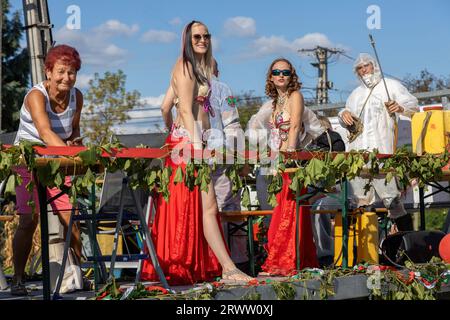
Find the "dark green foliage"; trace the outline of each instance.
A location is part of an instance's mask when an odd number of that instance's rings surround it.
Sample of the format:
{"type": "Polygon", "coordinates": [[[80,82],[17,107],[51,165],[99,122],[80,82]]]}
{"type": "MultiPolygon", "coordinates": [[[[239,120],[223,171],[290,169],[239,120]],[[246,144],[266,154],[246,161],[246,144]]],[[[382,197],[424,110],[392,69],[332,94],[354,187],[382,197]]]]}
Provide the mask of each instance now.
{"type": "Polygon", "coordinates": [[[23,27],[19,11],[10,12],[11,5],[8,0],[2,0],[3,12],[2,39],[2,107],[2,119],[1,128],[8,132],[17,130],[19,121],[19,111],[29,86],[29,56],[26,48],[20,48],[20,42],[23,31],[23,27]]]}

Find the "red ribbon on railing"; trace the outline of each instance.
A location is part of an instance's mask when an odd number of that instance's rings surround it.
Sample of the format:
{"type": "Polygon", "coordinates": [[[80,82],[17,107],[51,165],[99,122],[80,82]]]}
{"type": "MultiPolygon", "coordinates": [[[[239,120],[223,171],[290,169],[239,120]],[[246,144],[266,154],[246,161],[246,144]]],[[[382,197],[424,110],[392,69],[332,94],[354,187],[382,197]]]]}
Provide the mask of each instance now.
{"type": "MultiPolygon", "coordinates": [[[[132,158],[147,158],[152,159],[159,158],[163,158],[169,155],[171,150],[167,147],[161,148],[112,148],[110,153],[103,151],[101,155],[103,157],[132,158]]],[[[71,156],[75,156],[79,153],[88,149],[87,147],[81,146],[48,146],[44,147],[40,146],[35,146],[34,149],[38,155],[71,156]]],[[[313,152],[300,151],[292,153],[282,152],[286,159],[301,160],[309,160],[313,158],[320,158],[324,156],[325,152],[313,152]]],[[[243,154],[238,152],[238,154],[246,159],[259,159],[259,153],[256,151],[250,151],[246,150],[243,154]]],[[[390,157],[392,154],[378,154],[377,158],[381,159],[390,157]]],[[[277,153],[268,152],[266,156],[271,157],[277,154],[277,153]]],[[[337,154],[343,152],[331,152],[332,159],[337,154]]],[[[200,158],[202,157],[195,152],[196,158],[200,158]]],[[[4,148],[8,148],[12,145],[3,145],[4,148]]],[[[208,151],[204,150],[204,154],[208,154],[208,151]]],[[[194,154],[193,149],[191,154],[194,154]]],[[[348,154],[346,151],[344,154],[348,154]]]]}

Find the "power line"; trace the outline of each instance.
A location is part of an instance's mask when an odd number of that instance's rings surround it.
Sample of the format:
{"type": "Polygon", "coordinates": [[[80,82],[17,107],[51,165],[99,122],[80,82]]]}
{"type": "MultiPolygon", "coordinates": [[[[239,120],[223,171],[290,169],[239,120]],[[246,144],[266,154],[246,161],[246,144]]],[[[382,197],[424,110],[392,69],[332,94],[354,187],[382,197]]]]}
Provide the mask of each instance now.
{"type": "Polygon", "coordinates": [[[314,53],[318,63],[311,63],[313,67],[318,68],[318,81],[316,91],[316,99],[318,104],[324,104],[328,103],[328,90],[332,88],[333,84],[331,81],[328,81],[328,60],[332,55],[340,53],[344,51],[334,48],[336,49],[327,48],[319,46],[315,46],[317,47],[313,49],[301,49],[297,52],[304,53],[314,53]]]}
{"type": "MultiPolygon", "coordinates": [[[[399,81],[404,84],[408,84],[405,81],[395,76],[385,72],[386,75],[398,81],[399,81]]],[[[343,53],[339,53],[342,55],[353,61],[354,61],[357,59],[353,57],[346,54],[342,52],[343,53]]]]}

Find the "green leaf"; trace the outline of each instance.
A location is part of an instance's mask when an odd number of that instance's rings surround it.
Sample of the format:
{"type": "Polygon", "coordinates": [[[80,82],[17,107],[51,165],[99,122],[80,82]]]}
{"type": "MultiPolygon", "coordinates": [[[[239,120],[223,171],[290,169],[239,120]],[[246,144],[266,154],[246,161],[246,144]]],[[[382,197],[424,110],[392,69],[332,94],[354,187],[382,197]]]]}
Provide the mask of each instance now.
{"type": "Polygon", "coordinates": [[[82,182],[82,186],[86,188],[90,188],[95,182],[95,177],[89,167],[83,177],[82,182]]]}
{"type": "Polygon", "coordinates": [[[393,174],[392,172],[388,172],[386,175],[385,179],[386,183],[389,183],[393,178],[393,174]]]}
{"type": "Polygon", "coordinates": [[[340,153],[336,155],[332,162],[332,165],[336,167],[339,167],[346,159],[345,155],[341,153],[340,153]]]}
{"type": "Polygon", "coordinates": [[[156,182],[157,176],[157,172],[160,172],[159,168],[158,170],[156,170],[152,169],[150,173],[151,174],[147,176],[147,183],[150,188],[153,188],[156,182]]]}
{"type": "Polygon", "coordinates": [[[62,185],[63,185],[65,179],[64,175],[60,172],[59,172],[55,175],[55,179],[54,181],[56,186],[59,187],[62,185]]]}
{"type": "Polygon", "coordinates": [[[19,147],[22,155],[30,171],[35,167],[35,153],[33,147],[35,145],[43,145],[41,144],[25,140],[21,140],[19,144],[19,147]]]}
{"type": "Polygon", "coordinates": [[[50,167],[50,172],[52,176],[56,174],[58,171],[60,167],[60,162],[58,161],[52,160],[51,159],[48,163],[50,167]]]}
{"type": "Polygon", "coordinates": [[[128,158],[125,162],[124,167],[123,165],[123,170],[126,171],[130,168],[131,164],[131,160],[129,159],[128,158]]]}
{"type": "Polygon", "coordinates": [[[69,196],[71,204],[75,206],[77,201],[77,190],[75,185],[73,183],[72,186],[70,188],[69,192],[69,196]]]}
{"type": "Polygon", "coordinates": [[[7,183],[5,189],[5,195],[11,194],[12,195],[16,195],[16,190],[15,192],[16,184],[16,179],[15,175],[10,175],[7,181],[7,183]]]}
{"type": "Polygon", "coordinates": [[[395,300],[403,300],[405,297],[405,293],[401,291],[399,291],[395,293],[395,300]]]}
{"type": "Polygon", "coordinates": [[[45,166],[37,168],[36,173],[38,179],[41,184],[48,187],[53,187],[55,186],[52,172],[53,168],[52,165],[52,161],[48,161],[45,166]]]}
{"type": "Polygon", "coordinates": [[[206,178],[205,179],[204,175],[201,181],[200,191],[201,189],[201,191],[208,192],[209,188],[209,184],[206,178]]]}
{"type": "Polygon", "coordinates": [[[268,202],[272,207],[276,207],[278,203],[277,204],[276,195],[274,194],[269,194],[268,198],[268,202]]]}
{"type": "Polygon", "coordinates": [[[241,201],[242,205],[243,206],[249,209],[251,203],[250,200],[250,193],[248,188],[246,187],[243,189],[241,201]]]}
{"type": "Polygon", "coordinates": [[[291,183],[289,187],[289,188],[295,192],[298,190],[299,186],[298,177],[296,176],[295,175],[292,179],[291,183]]]}
{"type": "Polygon", "coordinates": [[[181,166],[179,166],[176,171],[174,179],[174,184],[176,184],[182,182],[183,182],[183,172],[181,166]]]}
{"type": "Polygon", "coordinates": [[[316,158],[314,158],[310,160],[306,168],[306,171],[308,175],[312,178],[318,179],[323,177],[324,163],[323,161],[316,158]]]}
{"type": "Polygon", "coordinates": [[[83,165],[89,166],[90,165],[95,165],[97,162],[97,155],[99,152],[97,151],[97,147],[93,146],[91,146],[86,150],[79,153],[78,156],[81,158],[83,165]]]}
{"type": "Polygon", "coordinates": [[[2,152],[1,155],[2,153],[0,164],[0,170],[5,171],[9,170],[12,167],[13,163],[13,154],[2,152]]]}

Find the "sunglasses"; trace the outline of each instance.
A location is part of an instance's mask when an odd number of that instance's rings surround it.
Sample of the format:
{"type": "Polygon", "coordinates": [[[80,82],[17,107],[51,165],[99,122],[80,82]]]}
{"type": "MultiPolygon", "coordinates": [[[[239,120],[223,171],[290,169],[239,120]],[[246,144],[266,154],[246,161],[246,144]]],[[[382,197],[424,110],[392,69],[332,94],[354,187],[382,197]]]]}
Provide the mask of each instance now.
{"type": "Polygon", "coordinates": [[[291,76],[292,73],[291,70],[285,69],[283,70],[275,69],[271,71],[271,74],[274,76],[279,76],[281,74],[286,77],[291,76]]]}
{"type": "Polygon", "coordinates": [[[205,41],[209,41],[211,38],[211,34],[206,34],[202,35],[198,34],[194,34],[193,36],[192,34],[192,38],[197,42],[201,41],[202,38],[205,41]]]}

